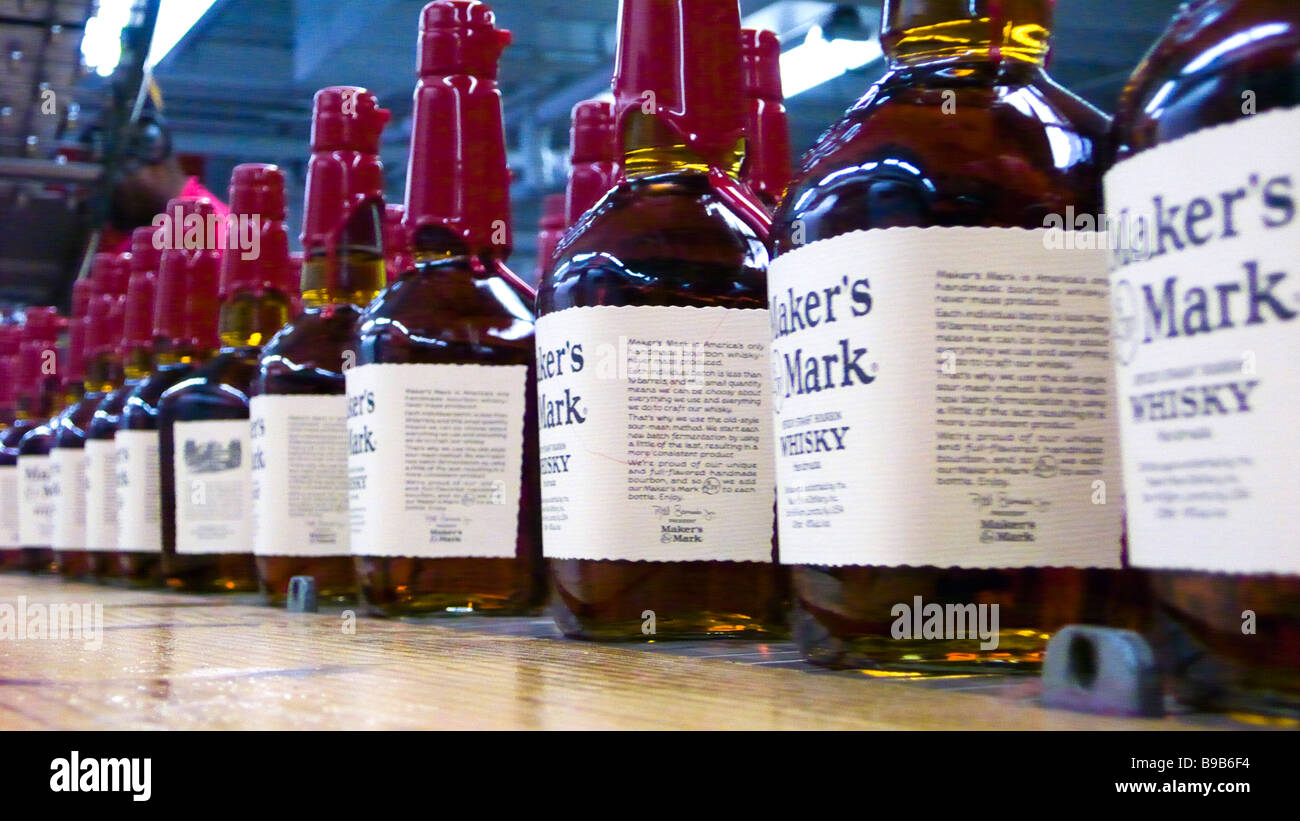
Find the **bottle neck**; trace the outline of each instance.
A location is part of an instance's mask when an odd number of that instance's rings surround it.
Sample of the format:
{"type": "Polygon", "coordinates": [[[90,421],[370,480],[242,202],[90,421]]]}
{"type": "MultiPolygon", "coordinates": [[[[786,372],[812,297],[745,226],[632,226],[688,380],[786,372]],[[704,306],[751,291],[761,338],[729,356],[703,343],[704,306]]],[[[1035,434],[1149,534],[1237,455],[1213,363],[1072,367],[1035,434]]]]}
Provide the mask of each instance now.
{"type": "Polygon", "coordinates": [[[170,367],[180,365],[198,366],[211,358],[214,353],[210,348],[193,346],[188,344],[184,344],[173,346],[166,342],[160,342],[155,349],[156,368],[170,367]]]}
{"type": "Polygon", "coordinates": [[[154,352],[144,346],[135,348],[129,352],[124,361],[124,379],[129,382],[139,381],[148,377],[155,370],[156,362],[154,352]]]}
{"type": "Polygon", "coordinates": [[[94,356],[88,365],[85,385],[87,393],[109,393],[121,385],[124,376],[123,365],[119,356],[114,353],[107,353],[94,356]]]}
{"type": "Polygon", "coordinates": [[[249,291],[240,291],[225,300],[220,309],[218,325],[220,340],[223,348],[259,348],[283,328],[288,321],[291,309],[290,299],[278,291],[269,290],[260,293],[249,291]]]}
{"type": "Polygon", "coordinates": [[[1052,18],[1049,0],[892,0],[886,4],[881,41],[891,68],[901,68],[969,63],[1008,63],[1043,67],[1050,51],[1052,18]]]}
{"type": "Polygon", "coordinates": [[[301,283],[303,303],[308,308],[320,308],[331,305],[365,307],[382,291],[386,278],[382,242],[383,204],[375,201],[358,210],[343,227],[336,246],[308,248],[302,271],[301,283]]]}
{"type": "Polygon", "coordinates": [[[738,179],[744,156],[744,141],[739,141],[733,151],[715,163],[693,151],[667,126],[652,114],[633,111],[626,115],[624,130],[624,170],[628,179],[671,173],[709,173],[712,168],[718,168],[734,179],[738,179]]]}
{"type": "Polygon", "coordinates": [[[67,408],[77,403],[83,398],[87,391],[85,382],[80,380],[69,381],[64,387],[60,402],[60,408],[67,408]]]}

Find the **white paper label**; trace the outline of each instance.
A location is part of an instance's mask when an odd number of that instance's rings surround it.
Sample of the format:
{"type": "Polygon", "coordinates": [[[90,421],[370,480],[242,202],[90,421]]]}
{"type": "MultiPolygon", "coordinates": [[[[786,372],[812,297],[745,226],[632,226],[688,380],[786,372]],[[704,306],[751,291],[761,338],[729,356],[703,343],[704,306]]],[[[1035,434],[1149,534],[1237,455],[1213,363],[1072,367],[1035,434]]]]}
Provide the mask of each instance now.
{"type": "Polygon", "coordinates": [[[349,500],[353,554],[371,556],[514,558],[521,495],[527,366],[496,366],[423,364],[370,364],[349,369],[346,373],[349,500]]]}
{"type": "Polygon", "coordinates": [[[49,455],[24,455],[18,457],[18,490],[20,502],[20,544],[24,547],[48,547],[52,544],[54,513],[54,506],[50,459],[49,455]]]}
{"type": "Polygon", "coordinates": [[[1300,392],[1300,276],[1300,222],[1296,189],[1300,174],[1295,135],[1300,128],[1300,108],[1259,114],[1226,126],[1208,129],[1136,156],[1116,166],[1106,177],[1107,207],[1115,233],[1128,240],[1111,255],[1119,386],[1131,562],[1143,567],[1231,572],[1300,574],[1300,533],[1295,520],[1300,441],[1295,409],[1300,392]]]}
{"type": "Polygon", "coordinates": [[[321,556],[349,556],[347,398],[342,395],[273,395],[254,397],[250,403],[251,439],[253,451],[252,480],[254,504],[254,553],[258,555],[321,556]]]}
{"type": "Polygon", "coordinates": [[[85,495],[85,542],[88,550],[115,550],[117,541],[117,479],[115,467],[115,444],[113,439],[87,439],[84,448],[85,495]]]}
{"type": "Polygon", "coordinates": [[[769,274],[781,560],[793,564],[1002,568],[1042,566],[1119,567],[1123,508],[1109,340],[1109,305],[1104,253],[1097,234],[1069,235],[1070,248],[1050,247],[1048,231],[965,228],[907,229],[854,232],[805,246],[775,260],[769,274]]]}
{"type": "Polygon", "coordinates": [[[60,448],[51,450],[51,485],[53,489],[54,515],[52,538],[52,548],[63,551],[82,551],[86,550],[85,529],[86,503],[85,488],[84,450],[80,448],[60,448]]]}
{"type": "Polygon", "coordinates": [[[15,546],[20,543],[19,518],[18,468],[14,465],[0,466],[0,545],[15,546]]]}
{"type": "Polygon", "coordinates": [[[569,309],[545,316],[537,324],[538,380],[544,546],[546,557],[607,560],[771,562],[773,495],[767,311],[759,309],[664,307],[599,307],[569,309]]]}
{"type": "Polygon", "coordinates": [[[117,487],[117,548],[128,552],[161,553],[161,508],[159,440],[157,431],[145,430],[119,430],[114,438],[117,487]]]}
{"type": "Polygon", "coordinates": [[[245,420],[181,421],[174,423],[174,455],[176,510],[176,550],[178,554],[250,553],[252,548],[252,514],[249,421],[245,420]]]}

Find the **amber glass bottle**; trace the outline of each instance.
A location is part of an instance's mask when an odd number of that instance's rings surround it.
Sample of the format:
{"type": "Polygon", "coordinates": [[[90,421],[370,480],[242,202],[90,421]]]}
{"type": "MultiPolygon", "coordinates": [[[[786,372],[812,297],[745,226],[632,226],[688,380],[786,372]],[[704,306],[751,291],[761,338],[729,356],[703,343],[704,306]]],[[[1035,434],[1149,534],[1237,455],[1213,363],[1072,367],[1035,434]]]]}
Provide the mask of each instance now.
{"type": "Polygon", "coordinates": [[[52,547],[55,530],[55,484],[50,454],[60,419],[79,384],[72,361],[81,355],[83,327],[91,294],[90,281],[73,287],[73,320],[66,320],[52,308],[28,308],[19,355],[19,384],[28,386],[35,422],[18,441],[18,526],[23,565],[34,573],[54,572],[55,552],[52,547]],[[68,344],[62,349],[56,348],[60,332],[68,329],[68,344]]]}
{"type": "Polygon", "coordinates": [[[1096,228],[1108,125],[1106,117],[1052,81],[1045,71],[1052,23],[1049,0],[892,0],[885,4],[882,37],[888,72],[807,154],[776,216],[770,289],[778,435],[778,503],[782,557],[794,566],[797,641],[812,661],[836,666],[903,667],[925,673],[969,669],[1037,670],[1049,635],[1067,623],[1097,621],[1133,627],[1129,610],[1141,600],[1133,577],[1121,573],[1122,507],[1107,335],[1104,253],[1095,242],[1077,241],[1076,228],[1096,228]]]}
{"type": "Polygon", "coordinates": [[[21,570],[21,553],[19,549],[19,508],[17,454],[14,448],[31,425],[31,421],[25,418],[22,406],[28,403],[19,400],[27,388],[19,384],[19,355],[23,330],[19,323],[0,323],[0,411],[3,415],[3,428],[0,432],[0,570],[21,570]]]}
{"type": "Polygon", "coordinates": [[[30,307],[25,310],[13,369],[17,391],[17,404],[14,424],[6,430],[2,441],[5,463],[16,467],[17,540],[0,546],[0,564],[6,569],[39,572],[52,568],[53,555],[49,546],[52,533],[53,506],[48,499],[49,471],[48,447],[29,447],[24,456],[22,446],[27,435],[42,427],[56,407],[59,383],[56,367],[49,366],[57,360],[55,348],[62,320],[53,307],[30,307]]]}
{"type": "Polygon", "coordinates": [[[259,588],[252,548],[252,454],[249,420],[249,393],[257,373],[263,345],[286,325],[293,304],[286,290],[290,260],[284,225],[284,173],[274,165],[246,164],[234,168],[230,190],[231,216],[241,226],[228,232],[230,245],[221,252],[219,332],[221,349],[189,378],[168,389],[158,401],[163,531],[163,575],[169,588],[194,592],[251,592],[259,588]]]}
{"type": "Polygon", "coordinates": [[[1300,542],[1294,517],[1300,438],[1293,416],[1300,372],[1293,360],[1300,320],[1294,269],[1300,242],[1294,188],[1300,169],[1294,138],[1300,123],[1300,5],[1282,0],[1200,0],[1187,4],[1133,75],[1124,93],[1116,123],[1118,164],[1106,176],[1106,202],[1117,241],[1111,264],[1131,555],[1134,566],[1148,569],[1159,618],[1152,633],[1178,696],[1194,705],[1260,714],[1300,715],[1300,542]]]}
{"type": "Polygon", "coordinates": [[[365,312],[358,329],[357,366],[347,371],[350,508],[353,519],[352,541],[362,594],[371,609],[379,614],[524,613],[539,607],[543,591],[538,530],[536,431],[528,379],[533,353],[532,290],[504,265],[510,251],[509,192],[497,65],[510,33],[496,28],[494,12],[484,3],[440,0],[423,8],[406,199],[406,221],[416,260],[365,312]]]}
{"type": "Polygon", "coordinates": [[[306,185],[302,240],[306,256],[301,281],[304,310],[264,347],[257,377],[253,381],[251,403],[255,532],[254,550],[264,592],[275,605],[286,600],[289,580],[298,575],[314,576],[319,598],[340,603],[355,600],[357,584],[351,551],[348,508],[345,368],[355,364],[354,338],[357,319],[384,286],[385,270],[382,242],[383,216],[383,168],[378,156],[381,132],[390,115],[368,90],[354,87],[329,87],[315,94],[310,159],[306,185]]]}
{"type": "MultiPolygon", "coordinates": [[[[153,367],[138,349],[135,357],[128,359],[127,373],[145,373],[125,403],[114,440],[118,480],[118,564],[121,581],[129,587],[161,586],[163,532],[175,524],[163,515],[172,506],[172,472],[162,470],[158,403],[165,392],[190,376],[212,357],[219,344],[217,332],[220,248],[187,249],[167,240],[166,230],[158,235],[161,251],[151,325],[153,367]]],[[[166,214],[206,222],[215,217],[214,205],[206,198],[176,198],[168,203],[166,214]]],[[[139,228],[132,241],[154,243],[154,232],[142,235],[139,228]]]]}
{"type": "Polygon", "coordinates": [[[126,296],[121,303],[121,320],[112,324],[119,332],[115,340],[105,339],[99,354],[105,354],[110,344],[115,346],[117,359],[122,368],[121,384],[104,397],[90,422],[85,441],[86,508],[86,541],[92,573],[99,580],[115,579],[120,573],[118,554],[118,511],[123,502],[119,497],[119,466],[117,460],[116,434],[128,399],[151,372],[154,364],[152,330],[155,290],[161,251],[153,246],[154,228],[144,226],[133,231],[126,296]]]}
{"type": "Polygon", "coordinates": [[[784,584],[773,554],[770,408],[767,397],[766,236],[752,216],[762,212],[735,179],[744,155],[739,5],[725,0],[626,0],[621,4],[614,114],[621,145],[623,179],[565,235],[552,272],[539,291],[538,376],[544,546],[554,588],[553,612],[565,634],[601,640],[776,636],[784,631],[784,584]]]}
{"type": "Polygon", "coordinates": [[[746,151],[740,177],[769,210],[775,209],[790,179],[791,167],[789,127],[780,74],[780,41],[773,32],[759,29],[742,29],[742,59],[744,84],[746,131],[746,151]]]}
{"type": "Polygon", "coordinates": [[[86,441],[86,435],[98,407],[105,397],[122,384],[122,365],[117,351],[131,262],[128,254],[96,254],[89,284],[90,296],[80,340],[70,337],[71,384],[67,409],[58,419],[51,455],[51,465],[55,490],[53,544],[58,571],[66,578],[90,579],[98,574],[87,548],[86,441]],[[82,350],[78,355],[72,348],[79,344],[82,350]],[[72,401],[79,390],[81,395],[72,401]]]}

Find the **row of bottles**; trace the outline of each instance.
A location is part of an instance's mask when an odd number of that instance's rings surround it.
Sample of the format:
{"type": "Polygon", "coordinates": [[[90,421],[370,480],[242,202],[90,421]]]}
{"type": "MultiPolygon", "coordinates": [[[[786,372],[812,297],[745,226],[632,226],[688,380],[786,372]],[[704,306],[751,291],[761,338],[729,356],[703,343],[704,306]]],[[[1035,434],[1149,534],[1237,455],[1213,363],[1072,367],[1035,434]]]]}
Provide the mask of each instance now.
{"type": "MultiPolygon", "coordinates": [[[[1181,696],[1198,705],[1268,711],[1293,709],[1300,696],[1300,575],[1289,507],[1297,444],[1281,408],[1300,388],[1283,354],[1300,307],[1284,282],[1295,213],[1289,170],[1298,12],[1280,3],[1190,2],[1132,79],[1116,124],[1050,79],[1051,2],[888,0],[881,33],[888,71],[791,171],[776,36],[743,29],[735,0],[622,0],[612,103],[589,101],[574,107],[569,189],[549,206],[536,291],[510,269],[509,182],[496,66],[511,38],[481,1],[437,0],[423,9],[405,204],[385,205],[378,145],[388,114],[364,88],[325,88],[315,98],[300,266],[288,254],[282,172],[262,164],[237,167],[231,185],[232,214],[254,219],[258,254],[246,255],[234,238],[205,250],[153,250],[145,228],[130,259],[105,258],[74,292],[65,362],[40,369],[64,321],[42,308],[0,335],[16,408],[0,464],[18,499],[47,484],[82,487],[5,524],[4,565],[200,591],[262,590],[279,603],[292,576],[313,575],[325,600],[363,599],[378,614],[531,613],[546,600],[565,635],[598,640],[787,636],[821,665],[933,672],[1038,669],[1049,636],[1070,622],[1137,628],[1153,640],[1181,696]]],[[[167,210],[206,221],[211,203],[180,199],[167,210]]]]}

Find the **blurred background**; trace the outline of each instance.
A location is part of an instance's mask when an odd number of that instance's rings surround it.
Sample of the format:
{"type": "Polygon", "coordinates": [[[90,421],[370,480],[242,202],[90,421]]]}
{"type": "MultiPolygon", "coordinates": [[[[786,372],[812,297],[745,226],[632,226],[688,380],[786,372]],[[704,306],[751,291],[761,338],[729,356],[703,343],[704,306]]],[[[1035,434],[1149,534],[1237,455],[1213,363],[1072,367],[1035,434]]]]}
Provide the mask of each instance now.
{"type": "MultiPolygon", "coordinates": [[[[62,303],[75,276],[95,210],[93,191],[102,168],[75,148],[87,125],[135,101],[126,92],[146,69],[156,80],[172,145],[184,171],[224,198],[232,166],[242,162],[274,162],[285,168],[289,180],[292,233],[298,232],[312,95],[320,87],[339,84],[368,86],[393,113],[383,150],[390,203],[403,201],[420,0],[0,0],[0,308],[36,302],[62,303]],[[123,27],[153,36],[123,49],[123,27]]],[[[575,102],[608,93],[618,0],[497,0],[498,24],[513,31],[514,42],[504,55],[500,83],[505,97],[516,247],[510,266],[530,278],[536,264],[536,234],[543,196],[564,190],[570,111],[575,102]]],[[[809,0],[741,0],[745,25],[773,29],[783,42],[782,71],[797,156],[884,71],[877,42],[881,3],[840,3],[809,0]]],[[[1126,78],[1178,7],[1178,0],[1058,0],[1052,72],[1059,81],[1111,113],[1126,78]]]]}

